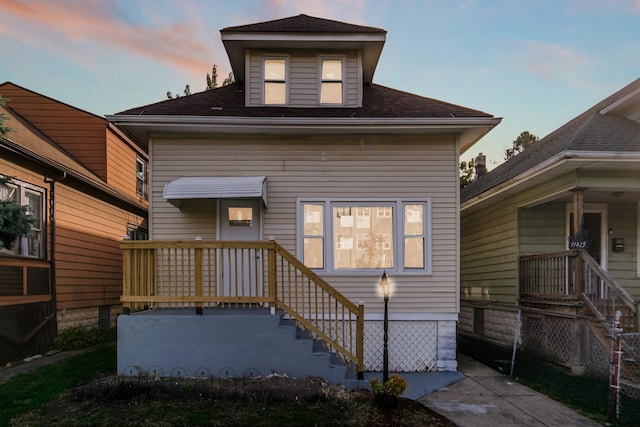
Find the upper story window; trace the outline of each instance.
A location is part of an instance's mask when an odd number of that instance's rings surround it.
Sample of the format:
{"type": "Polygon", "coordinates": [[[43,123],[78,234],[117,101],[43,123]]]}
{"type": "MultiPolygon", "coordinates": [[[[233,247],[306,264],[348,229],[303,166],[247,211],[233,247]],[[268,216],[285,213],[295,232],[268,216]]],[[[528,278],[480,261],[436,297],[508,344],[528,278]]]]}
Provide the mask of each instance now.
{"type": "Polygon", "coordinates": [[[136,194],[142,197],[147,197],[147,162],[139,157],[136,157],[136,194]]]}
{"type": "Polygon", "coordinates": [[[389,270],[399,272],[413,272],[430,273],[431,269],[430,255],[431,239],[430,209],[428,200],[416,201],[379,200],[354,202],[329,200],[313,201],[302,200],[300,204],[301,234],[300,238],[302,259],[308,267],[329,272],[346,272],[356,270],[389,270]]]}
{"type": "Polygon", "coordinates": [[[282,105],[287,103],[287,86],[286,75],[287,77],[286,62],[287,62],[285,58],[263,58],[263,67],[264,89],[263,87],[264,104],[275,105],[282,105]]]}
{"type": "Polygon", "coordinates": [[[320,93],[320,104],[343,104],[343,60],[340,58],[321,58],[320,61],[321,74],[320,93]]]}
{"type": "Polygon", "coordinates": [[[0,184],[0,199],[5,200],[12,200],[25,207],[27,212],[34,220],[27,235],[16,238],[14,242],[11,243],[9,252],[22,256],[38,258],[44,258],[44,233],[45,227],[44,214],[44,208],[45,194],[43,189],[14,179],[10,183],[4,184],[0,184]]]}

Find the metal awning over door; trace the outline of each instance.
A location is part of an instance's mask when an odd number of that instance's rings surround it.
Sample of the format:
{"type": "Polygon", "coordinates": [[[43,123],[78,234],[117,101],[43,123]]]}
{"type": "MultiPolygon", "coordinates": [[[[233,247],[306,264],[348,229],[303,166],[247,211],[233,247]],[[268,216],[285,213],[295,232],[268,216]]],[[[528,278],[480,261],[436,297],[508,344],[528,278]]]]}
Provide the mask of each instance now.
{"type": "Polygon", "coordinates": [[[164,186],[163,196],[168,202],[179,208],[182,200],[193,199],[218,199],[241,198],[258,198],[262,200],[266,208],[267,204],[266,183],[266,177],[262,176],[256,177],[182,177],[168,183],[164,186]]]}

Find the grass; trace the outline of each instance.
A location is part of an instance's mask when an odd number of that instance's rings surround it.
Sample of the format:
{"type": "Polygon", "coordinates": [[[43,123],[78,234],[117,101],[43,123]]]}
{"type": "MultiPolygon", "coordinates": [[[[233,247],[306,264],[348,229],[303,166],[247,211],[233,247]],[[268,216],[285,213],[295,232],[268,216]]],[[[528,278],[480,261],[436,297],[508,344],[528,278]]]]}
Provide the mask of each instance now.
{"type": "Polygon", "coordinates": [[[165,380],[126,378],[110,375],[116,371],[116,349],[114,343],[10,379],[0,384],[0,426],[135,426],[278,426],[282,425],[293,426],[454,426],[449,420],[433,412],[421,404],[409,399],[401,399],[396,409],[380,409],[375,406],[371,392],[362,390],[351,392],[336,386],[329,386],[318,379],[294,379],[279,377],[264,379],[250,387],[249,380],[238,379],[231,383],[215,380],[205,383],[187,379],[181,385],[178,380],[165,380]]]}
{"type": "Polygon", "coordinates": [[[84,354],[78,355],[57,363],[43,367],[37,370],[15,376],[0,384],[0,427],[10,426],[10,420],[18,415],[40,407],[49,402],[64,391],[75,386],[82,384],[98,376],[116,371],[116,348],[115,343],[84,354]]]}
{"type": "MultiPolygon", "coordinates": [[[[569,369],[554,363],[517,353],[513,376],[515,380],[560,402],[582,414],[600,423],[608,422],[609,396],[609,385],[608,381],[582,376],[570,375],[569,369]]],[[[480,344],[470,339],[459,339],[459,350],[463,353],[498,371],[508,375],[511,368],[511,350],[484,343],[480,344]]],[[[623,409],[618,425],[636,425],[640,416],[640,402],[625,398],[622,402],[623,409]]]]}

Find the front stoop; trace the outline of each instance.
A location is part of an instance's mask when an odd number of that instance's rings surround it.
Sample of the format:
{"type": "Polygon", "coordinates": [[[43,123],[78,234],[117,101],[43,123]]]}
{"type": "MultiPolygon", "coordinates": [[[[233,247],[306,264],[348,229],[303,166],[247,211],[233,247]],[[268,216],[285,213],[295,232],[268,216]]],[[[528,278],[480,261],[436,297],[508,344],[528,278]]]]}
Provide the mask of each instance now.
{"type": "Polygon", "coordinates": [[[118,317],[118,373],[122,375],[143,375],[153,373],[163,376],[171,376],[177,373],[189,377],[209,376],[214,377],[243,377],[257,374],[263,376],[274,374],[298,378],[319,377],[330,383],[343,384],[352,388],[362,386],[356,379],[355,366],[351,370],[333,353],[329,353],[322,344],[315,341],[309,335],[295,327],[295,323],[261,308],[245,309],[205,309],[202,315],[196,315],[195,310],[183,309],[170,309],[150,310],[118,317]]]}

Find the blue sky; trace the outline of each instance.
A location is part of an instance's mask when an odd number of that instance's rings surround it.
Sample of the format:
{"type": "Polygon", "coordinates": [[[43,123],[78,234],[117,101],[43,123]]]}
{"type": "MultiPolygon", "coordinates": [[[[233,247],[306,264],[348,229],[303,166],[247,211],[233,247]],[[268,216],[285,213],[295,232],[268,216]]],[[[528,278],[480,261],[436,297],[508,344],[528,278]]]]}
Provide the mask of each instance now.
{"type": "Polygon", "coordinates": [[[187,83],[193,92],[204,90],[208,71],[217,63],[221,79],[229,72],[229,65],[218,33],[221,28],[304,14],[387,29],[385,47],[374,78],[375,83],[488,112],[503,119],[502,123],[462,156],[466,161],[480,152],[486,153],[489,169],[503,161],[503,151],[525,129],[542,137],[623,86],[640,77],[640,0],[549,0],[523,1],[493,0],[265,0],[179,0],[2,0],[0,7],[0,82],[9,81],[101,116],[162,100],[167,91],[181,93],[187,83]]]}

